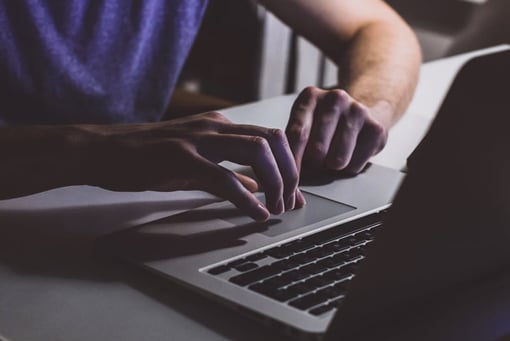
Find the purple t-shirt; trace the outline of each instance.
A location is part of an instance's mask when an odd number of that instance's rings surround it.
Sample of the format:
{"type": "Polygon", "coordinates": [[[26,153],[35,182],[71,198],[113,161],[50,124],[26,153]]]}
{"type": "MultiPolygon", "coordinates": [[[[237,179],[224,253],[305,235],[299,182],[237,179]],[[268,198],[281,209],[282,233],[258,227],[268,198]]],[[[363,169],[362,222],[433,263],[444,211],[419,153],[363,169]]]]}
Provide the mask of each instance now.
{"type": "Polygon", "coordinates": [[[180,71],[199,28],[208,0],[0,0],[0,125],[87,123],[120,123],[156,121],[160,119],[167,105],[180,71]]]}

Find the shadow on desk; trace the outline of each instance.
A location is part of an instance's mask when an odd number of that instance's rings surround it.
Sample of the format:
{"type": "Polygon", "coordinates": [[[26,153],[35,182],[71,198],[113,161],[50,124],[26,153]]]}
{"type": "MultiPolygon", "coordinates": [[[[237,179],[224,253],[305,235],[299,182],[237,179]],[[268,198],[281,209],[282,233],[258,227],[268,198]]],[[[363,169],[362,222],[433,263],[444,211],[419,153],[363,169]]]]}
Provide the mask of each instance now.
{"type": "MultiPolygon", "coordinates": [[[[189,290],[163,280],[145,271],[113,259],[97,252],[95,241],[99,236],[126,229],[125,221],[136,221],[140,218],[154,213],[189,207],[189,203],[184,200],[180,201],[143,202],[54,209],[24,210],[0,209],[0,265],[21,276],[30,276],[79,280],[83,281],[120,283],[127,286],[209,328],[229,339],[258,340],[284,340],[285,337],[268,328],[262,328],[258,322],[252,321],[219,304],[205,299],[189,290]]],[[[228,247],[229,243],[238,244],[239,240],[235,238],[217,246],[228,247]]],[[[242,237],[236,233],[236,238],[242,237]]],[[[210,199],[203,202],[209,203],[210,199]]]]}

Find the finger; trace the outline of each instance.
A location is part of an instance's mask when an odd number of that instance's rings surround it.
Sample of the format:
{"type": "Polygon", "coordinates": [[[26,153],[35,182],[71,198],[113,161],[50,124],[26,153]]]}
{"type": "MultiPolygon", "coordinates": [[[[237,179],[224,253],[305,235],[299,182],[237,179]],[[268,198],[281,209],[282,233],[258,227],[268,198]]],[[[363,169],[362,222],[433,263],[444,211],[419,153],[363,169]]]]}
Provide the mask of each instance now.
{"type": "Polygon", "coordinates": [[[199,153],[207,158],[211,157],[215,160],[225,160],[252,167],[264,190],[266,198],[266,204],[269,210],[275,214],[280,214],[284,212],[283,193],[283,180],[276,161],[267,140],[258,136],[251,136],[223,134],[209,135],[203,142],[205,146],[199,148],[199,153]]]}
{"type": "Polygon", "coordinates": [[[325,160],[327,155],[340,118],[343,113],[348,110],[351,102],[350,96],[344,90],[333,90],[328,92],[321,100],[314,113],[312,129],[304,154],[303,161],[307,166],[313,169],[323,168],[325,160]]]}
{"type": "Polygon", "coordinates": [[[300,190],[298,189],[297,188],[296,195],[296,201],[295,208],[298,209],[303,207],[306,205],[306,201],[304,196],[300,190]]]}
{"type": "Polygon", "coordinates": [[[201,174],[197,181],[197,189],[204,190],[212,194],[225,199],[231,202],[243,212],[257,221],[264,221],[268,219],[270,215],[269,211],[265,207],[251,192],[244,187],[233,172],[204,158],[203,159],[200,166],[201,174]]]}
{"type": "Polygon", "coordinates": [[[365,125],[361,130],[358,139],[351,161],[345,169],[346,172],[352,174],[358,174],[364,169],[370,158],[379,152],[383,148],[386,138],[384,128],[379,125],[365,125]]]}
{"type": "Polygon", "coordinates": [[[246,125],[227,125],[221,129],[221,133],[240,134],[250,136],[259,136],[263,138],[268,142],[277,164],[281,175],[284,187],[283,194],[283,199],[286,211],[294,209],[296,192],[299,180],[299,175],[294,158],[287,139],[284,133],[278,129],[271,129],[262,127],[246,125]]]}
{"type": "Polygon", "coordinates": [[[298,96],[292,107],[290,117],[285,131],[294,157],[298,172],[301,172],[301,167],[304,153],[312,128],[314,111],[319,97],[324,93],[324,91],[314,87],[307,87],[298,96]]]}
{"type": "Polygon", "coordinates": [[[259,188],[258,184],[255,180],[248,176],[235,172],[234,173],[234,174],[244,187],[252,193],[258,192],[259,188]]]}
{"type": "Polygon", "coordinates": [[[326,168],[333,170],[343,170],[350,162],[355,149],[359,133],[368,115],[367,109],[357,102],[353,102],[348,109],[344,111],[340,118],[326,158],[326,168]]]}

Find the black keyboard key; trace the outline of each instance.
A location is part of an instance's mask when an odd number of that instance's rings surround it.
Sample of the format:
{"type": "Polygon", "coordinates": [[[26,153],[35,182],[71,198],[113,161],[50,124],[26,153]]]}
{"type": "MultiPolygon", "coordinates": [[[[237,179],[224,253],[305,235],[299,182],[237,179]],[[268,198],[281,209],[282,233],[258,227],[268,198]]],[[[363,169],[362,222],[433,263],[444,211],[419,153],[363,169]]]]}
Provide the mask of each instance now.
{"type": "Polygon", "coordinates": [[[254,262],[263,259],[267,257],[264,253],[260,252],[246,257],[246,260],[252,262],[254,262]]]}
{"type": "Polygon", "coordinates": [[[341,291],[344,296],[347,293],[349,286],[351,282],[351,280],[347,280],[345,281],[344,281],[334,284],[334,286],[337,290],[341,291]]]}
{"type": "Polygon", "coordinates": [[[312,275],[319,273],[325,270],[324,266],[316,263],[312,263],[307,265],[306,265],[299,268],[299,271],[305,272],[306,273],[312,275]]]}
{"type": "Polygon", "coordinates": [[[317,307],[310,310],[309,312],[314,315],[318,316],[323,314],[334,309],[335,307],[334,305],[330,304],[324,304],[322,305],[317,307]]]}
{"type": "Polygon", "coordinates": [[[309,292],[314,290],[316,288],[313,286],[307,285],[307,284],[303,282],[299,282],[286,288],[288,290],[296,294],[296,296],[299,295],[309,292]]]}
{"type": "Polygon", "coordinates": [[[258,265],[254,263],[250,262],[247,262],[235,267],[235,269],[241,272],[245,272],[251,270],[252,270],[258,267],[258,265]]]}
{"type": "Polygon", "coordinates": [[[258,293],[276,300],[281,302],[285,302],[299,295],[295,293],[286,289],[278,289],[272,288],[267,286],[262,283],[258,283],[249,287],[249,289],[254,291],[258,293]]]}
{"type": "Polygon", "coordinates": [[[309,263],[315,260],[315,256],[314,258],[313,255],[306,253],[301,253],[297,254],[288,258],[289,261],[300,265],[303,264],[309,263]]]}
{"type": "Polygon", "coordinates": [[[294,293],[285,289],[279,289],[266,295],[272,298],[281,302],[285,302],[294,298],[298,295],[294,293]]]}
{"type": "Polygon", "coordinates": [[[284,280],[288,281],[289,284],[293,282],[301,280],[305,278],[309,277],[309,274],[303,271],[296,270],[292,270],[281,275],[283,276],[280,277],[284,278],[284,280]]]}
{"type": "Polygon", "coordinates": [[[288,260],[290,259],[283,259],[270,264],[273,266],[283,271],[284,270],[288,270],[293,269],[299,266],[301,264],[288,260]]]}
{"type": "Polygon", "coordinates": [[[247,285],[261,280],[272,276],[277,274],[281,271],[278,268],[268,265],[256,269],[230,278],[230,282],[234,283],[241,286],[245,286],[247,285]]]}
{"type": "Polygon", "coordinates": [[[319,290],[317,293],[323,295],[327,296],[329,298],[335,298],[340,296],[345,295],[345,291],[340,289],[335,286],[329,286],[319,290]]]}
{"type": "Polygon", "coordinates": [[[230,267],[226,265],[222,265],[215,267],[208,270],[208,273],[214,275],[218,275],[226,272],[230,270],[230,267]]]}
{"type": "Polygon", "coordinates": [[[340,297],[330,302],[329,304],[336,308],[340,307],[340,306],[343,302],[345,298],[345,295],[344,297],[340,297]]]}
{"type": "Polygon", "coordinates": [[[346,266],[341,268],[343,272],[344,271],[347,272],[351,274],[355,274],[357,272],[359,265],[358,263],[350,263],[350,264],[346,266]]]}
{"type": "Polygon", "coordinates": [[[261,283],[267,286],[273,288],[279,288],[287,285],[295,281],[287,279],[289,278],[278,275],[265,280],[261,283]]]}
{"type": "Polygon", "coordinates": [[[329,279],[334,280],[342,280],[350,277],[353,274],[346,268],[348,267],[342,267],[344,268],[330,270],[324,273],[323,276],[329,279]]]}
{"type": "Polygon", "coordinates": [[[361,257],[359,256],[364,256],[365,252],[364,248],[362,247],[356,247],[358,248],[354,248],[350,250],[349,251],[350,257],[348,258],[352,259],[355,259],[361,257]]]}
{"type": "Polygon", "coordinates": [[[358,238],[366,241],[370,241],[372,240],[374,235],[372,231],[370,230],[367,230],[360,232],[355,235],[358,238]]]}
{"type": "Polygon", "coordinates": [[[351,245],[348,239],[342,239],[331,242],[330,242],[324,245],[323,247],[333,253],[341,251],[350,247],[351,245]]]}
{"type": "Polygon", "coordinates": [[[333,268],[343,264],[345,262],[343,257],[336,257],[332,256],[334,257],[330,257],[323,259],[316,263],[319,263],[325,267],[328,268],[333,268]]]}
{"type": "Polygon", "coordinates": [[[274,288],[269,287],[263,283],[259,283],[261,282],[254,284],[253,284],[248,287],[248,289],[265,295],[275,289],[274,288]]]}
{"type": "Polygon", "coordinates": [[[319,259],[328,256],[332,254],[332,252],[322,247],[318,247],[306,252],[306,255],[310,257],[312,259],[319,259]]]}
{"type": "Polygon", "coordinates": [[[284,247],[280,246],[278,247],[274,247],[265,251],[265,254],[278,259],[285,258],[293,254],[294,253],[291,249],[284,247]]]}
{"type": "Polygon", "coordinates": [[[238,259],[233,261],[226,264],[226,266],[233,268],[234,268],[246,262],[246,259],[242,258],[243,259],[238,259]]]}
{"type": "Polygon", "coordinates": [[[320,304],[328,300],[328,297],[322,294],[314,293],[312,293],[305,296],[296,299],[288,303],[290,305],[301,310],[307,310],[312,307],[320,304]]]}
{"type": "Polygon", "coordinates": [[[328,278],[321,275],[317,275],[315,276],[310,278],[304,281],[305,284],[311,286],[316,287],[314,288],[319,288],[327,285],[330,284],[336,280],[329,278],[328,278]]]}

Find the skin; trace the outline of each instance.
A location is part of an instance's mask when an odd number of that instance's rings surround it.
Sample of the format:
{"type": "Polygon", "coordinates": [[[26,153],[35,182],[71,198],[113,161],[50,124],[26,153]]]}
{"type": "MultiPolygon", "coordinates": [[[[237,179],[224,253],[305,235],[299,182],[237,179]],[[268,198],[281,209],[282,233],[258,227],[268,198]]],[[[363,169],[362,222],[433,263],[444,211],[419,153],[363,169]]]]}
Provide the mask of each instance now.
{"type": "Polygon", "coordinates": [[[304,89],[299,95],[293,107],[286,131],[299,170],[313,173],[322,172],[343,172],[355,175],[362,171],[370,158],[381,150],[386,143],[389,129],[398,121],[410,101],[416,85],[421,57],[419,46],[412,31],[393,10],[381,0],[278,0],[261,0],[264,5],[300,34],[317,45],[325,54],[339,65],[339,89],[327,91],[312,87],[304,89]]]}
{"type": "Polygon", "coordinates": [[[144,191],[203,190],[231,201],[245,213],[256,220],[266,220],[270,213],[277,214],[303,206],[305,201],[297,186],[300,174],[304,172],[344,171],[355,174],[361,171],[371,156],[381,150],[386,142],[388,130],[398,119],[408,104],[415,86],[420,62],[419,48],[411,31],[393,11],[380,0],[264,0],[263,4],[301,34],[313,42],[340,66],[339,81],[341,89],[326,90],[310,87],[302,91],[296,100],[285,132],[261,127],[234,124],[218,113],[208,113],[157,123],[122,125],[85,125],[6,127],[0,129],[0,199],[6,199],[64,186],[86,184],[118,191],[144,191]],[[218,163],[225,160],[251,166],[259,182],[221,167],[218,163]],[[252,194],[260,185],[266,196],[265,206],[252,194]]]}

